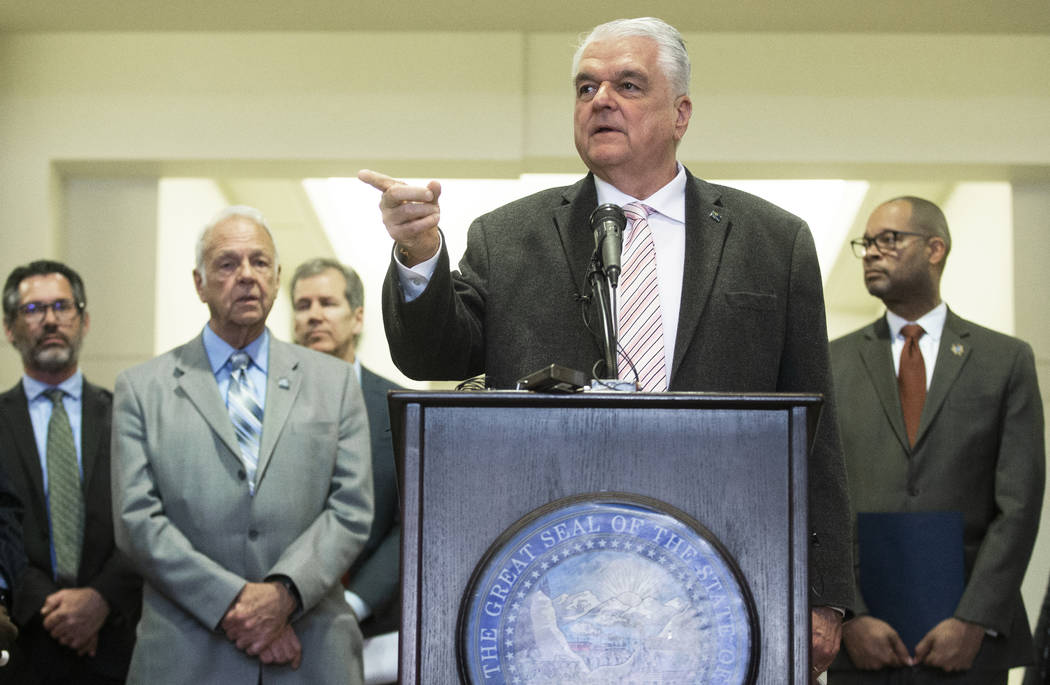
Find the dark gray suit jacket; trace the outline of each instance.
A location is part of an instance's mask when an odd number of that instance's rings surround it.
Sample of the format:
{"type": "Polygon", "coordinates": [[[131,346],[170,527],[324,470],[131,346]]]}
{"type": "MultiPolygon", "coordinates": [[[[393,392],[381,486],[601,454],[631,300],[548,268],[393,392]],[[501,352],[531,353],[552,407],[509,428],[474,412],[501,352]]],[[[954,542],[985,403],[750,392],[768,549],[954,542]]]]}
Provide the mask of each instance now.
{"type": "MultiPolygon", "coordinates": [[[[56,678],[71,677],[78,674],[100,674],[116,678],[125,677],[135,639],[135,628],[141,610],[141,579],[135,572],[129,559],[115,547],[112,514],[110,480],[110,428],[112,412],[112,393],[83,381],[81,442],[85,504],[85,522],[83,548],[77,586],[91,586],[109,603],[111,612],[99,634],[97,657],[80,657],[53,639],[43,627],[39,612],[47,596],[61,589],[52,576],[48,511],[39,458],[24,390],[21,382],[0,396],[0,460],[14,487],[25,503],[24,529],[27,566],[15,588],[14,617],[21,630],[13,660],[29,656],[36,674],[56,678]]],[[[25,683],[34,682],[34,676],[19,671],[30,664],[12,663],[6,670],[20,672],[18,678],[25,683]]]]}
{"type": "MultiPolygon", "coordinates": [[[[914,448],[908,446],[894,370],[889,327],[885,318],[831,343],[832,370],[839,392],[839,415],[852,503],[856,512],[955,511],[963,512],[966,587],[954,615],[997,632],[999,637],[986,637],[973,668],[1000,670],[1032,661],[1032,640],[1020,590],[1039,523],[1043,489],[1045,456],[1042,408],[1032,350],[1027,343],[963,320],[949,310],[914,448]]],[[[836,663],[836,668],[852,668],[844,649],[836,663]]]]}
{"type": "MultiPolygon", "coordinates": [[[[693,178],[687,171],[685,264],[680,315],[670,385],[672,391],[772,392],[820,392],[826,396],[810,459],[811,602],[852,607],[850,543],[845,479],[831,393],[822,287],[812,236],[803,220],[753,195],[693,178]]],[[[553,363],[587,371],[602,357],[599,345],[582,321],[580,297],[588,293],[585,279],[595,241],[587,220],[598,202],[592,175],[571,186],[547,190],[511,203],[477,219],[468,233],[468,246],[458,273],[450,274],[444,249],[432,280],[420,298],[405,304],[393,263],[384,287],[384,317],[393,360],[407,376],[422,379],[459,379],[485,372],[490,386],[508,388],[527,373],[553,363]]]]}
{"type": "Polygon", "coordinates": [[[362,551],[349,571],[347,588],[363,599],[372,610],[372,614],[361,623],[362,634],[366,637],[398,630],[400,626],[399,573],[401,530],[397,475],[390,425],[387,391],[405,389],[361,366],[361,388],[368,416],[371,441],[375,510],[369,537],[362,551]]]}

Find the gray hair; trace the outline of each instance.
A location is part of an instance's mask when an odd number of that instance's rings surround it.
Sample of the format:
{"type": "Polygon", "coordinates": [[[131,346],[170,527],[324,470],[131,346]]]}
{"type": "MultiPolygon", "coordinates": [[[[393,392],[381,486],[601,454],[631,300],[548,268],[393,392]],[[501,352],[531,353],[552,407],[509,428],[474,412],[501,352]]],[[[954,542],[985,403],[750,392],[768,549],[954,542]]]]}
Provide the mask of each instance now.
{"type": "Polygon", "coordinates": [[[364,306],[364,291],[361,279],[355,270],[334,259],[326,258],[315,258],[299,265],[292,276],[289,292],[293,297],[296,284],[300,279],[316,276],[328,270],[334,270],[342,274],[345,280],[344,296],[351,310],[364,306]]]}
{"type": "Polygon", "coordinates": [[[225,208],[215,215],[209,223],[202,229],[197,241],[195,251],[195,270],[200,276],[203,282],[206,278],[206,271],[204,267],[204,253],[206,244],[212,230],[219,224],[231,218],[237,217],[247,219],[265,230],[274,245],[275,266],[280,264],[279,256],[273,236],[262,212],[256,208],[245,205],[233,205],[225,208]]]}
{"type": "Polygon", "coordinates": [[[582,54],[588,45],[597,40],[613,38],[644,37],[653,40],[658,46],[658,63],[671,85],[675,97],[689,94],[691,67],[690,60],[682,37],[678,30],[660,19],[651,16],[631,19],[619,19],[599,25],[580,40],[572,62],[572,79],[577,75],[582,54]]]}

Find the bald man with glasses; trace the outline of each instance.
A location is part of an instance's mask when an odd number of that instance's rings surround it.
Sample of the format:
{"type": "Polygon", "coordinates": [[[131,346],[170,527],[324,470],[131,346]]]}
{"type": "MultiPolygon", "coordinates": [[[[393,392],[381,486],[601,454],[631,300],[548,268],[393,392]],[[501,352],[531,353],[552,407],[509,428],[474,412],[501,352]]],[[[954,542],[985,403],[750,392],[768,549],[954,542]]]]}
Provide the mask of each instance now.
{"type": "Polygon", "coordinates": [[[871,537],[860,534],[857,615],[843,629],[843,646],[828,679],[832,685],[917,684],[948,682],[964,685],[1006,685],[1008,668],[1029,663],[1033,656],[1031,635],[1020,589],[1039,523],[1044,480],[1044,420],[1032,349],[1027,343],[959,318],[940,298],[940,281],[952,242],[946,219],[937,205],[918,197],[899,197],[882,204],[870,215],[863,238],[851,241],[855,254],[862,259],[864,281],[869,293],[883,301],[888,312],[868,326],[832,342],[830,348],[851,501],[860,521],[877,521],[882,513],[909,513],[905,527],[931,513],[953,517],[962,531],[950,553],[962,556],[961,595],[943,598],[954,607],[933,618],[933,625],[894,625],[870,612],[907,589],[874,583],[867,558],[901,559],[917,550],[900,543],[872,549],[871,537]],[[918,635],[916,644],[905,644],[902,633],[918,635]]]}

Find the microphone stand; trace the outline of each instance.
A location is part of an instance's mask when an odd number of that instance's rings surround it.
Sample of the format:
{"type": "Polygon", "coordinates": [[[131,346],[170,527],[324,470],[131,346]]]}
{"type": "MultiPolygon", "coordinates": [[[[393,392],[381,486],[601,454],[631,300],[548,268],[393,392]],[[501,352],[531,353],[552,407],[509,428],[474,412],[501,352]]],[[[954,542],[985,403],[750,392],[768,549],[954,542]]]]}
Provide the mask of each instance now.
{"type": "Polygon", "coordinates": [[[637,391],[637,382],[619,380],[618,357],[617,287],[619,278],[623,230],[627,221],[621,207],[608,203],[598,207],[591,215],[590,223],[595,234],[595,247],[588,276],[593,298],[598,306],[601,318],[601,334],[604,350],[605,379],[592,379],[592,391],[637,391]]]}
{"type": "Polygon", "coordinates": [[[616,289],[612,287],[605,275],[599,250],[596,248],[591,260],[591,267],[588,277],[591,287],[592,293],[600,311],[606,377],[612,379],[618,378],[617,350],[617,333],[618,329],[616,299],[616,289]]]}

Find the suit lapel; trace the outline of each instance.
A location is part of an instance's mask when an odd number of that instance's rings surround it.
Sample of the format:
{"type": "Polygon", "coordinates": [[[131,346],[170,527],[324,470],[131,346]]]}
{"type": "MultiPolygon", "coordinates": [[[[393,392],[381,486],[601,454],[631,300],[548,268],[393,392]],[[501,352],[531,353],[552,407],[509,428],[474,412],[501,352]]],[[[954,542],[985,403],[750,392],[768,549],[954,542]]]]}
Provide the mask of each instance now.
{"type": "Polygon", "coordinates": [[[83,383],[81,401],[81,453],[83,473],[82,488],[86,493],[87,485],[91,480],[97,462],[100,434],[100,428],[105,425],[103,418],[97,415],[101,405],[98,390],[85,380],[83,383]]]}
{"type": "MultiPolygon", "coordinates": [[[[566,261],[566,269],[571,280],[577,297],[589,299],[587,318],[597,326],[601,318],[597,303],[593,298],[588,278],[590,261],[595,249],[593,233],[590,229],[589,218],[597,205],[597,194],[592,174],[588,173],[586,177],[563,191],[563,204],[553,209],[553,219],[566,261]]],[[[591,340],[594,359],[600,358],[603,345],[599,335],[592,334],[587,337],[591,340]]]]}
{"type": "Polygon", "coordinates": [[[233,425],[223,399],[218,392],[218,387],[205,350],[202,337],[198,337],[178,350],[174,373],[175,381],[211,428],[224,442],[234,458],[240,461],[240,450],[233,425]]]}
{"type": "Polygon", "coordinates": [[[720,192],[713,186],[695,178],[686,169],[685,216],[686,221],[684,270],[678,327],[676,338],[674,359],[669,387],[673,387],[674,376],[682,364],[708,301],[719,269],[724,244],[732,225],[732,213],[722,205],[720,192]]]}
{"type": "Polygon", "coordinates": [[[889,422],[902,446],[910,451],[910,447],[904,422],[893,361],[889,328],[885,315],[866,329],[860,353],[867,372],[889,422]]]}
{"type": "Polygon", "coordinates": [[[300,392],[302,377],[299,367],[299,362],[291,353],[291,348],[288,344],[275,340],[271,333],[267,377],[267,387],[264,412],[263,429],[256,479],[256,488],[258,488],[275,448],[276,443],[288,419],[295,399],[300,392]]]}
{"type": "Polygon", "coordinates": [[[969,334],[965,327],[965,322],[948,310],[934,367],[934,372],[921,417],[916,439],[917,446],[948,396],[951,387],[971,354],[970,346],[966,344],[969,334]]]}
{"type": "Polygon", "coordinates": [[[578,289],[578,293],[585,296],[590,294],[589,286],[586,278],[591,257],[594,251],[594,238],[589,226],[589,216],[597,206],[597,196],[592,174],[588,175],[566,190],[564,197],[565,203],[554,209],[553,218],[567,262],[570,276],[578,289]]]}

